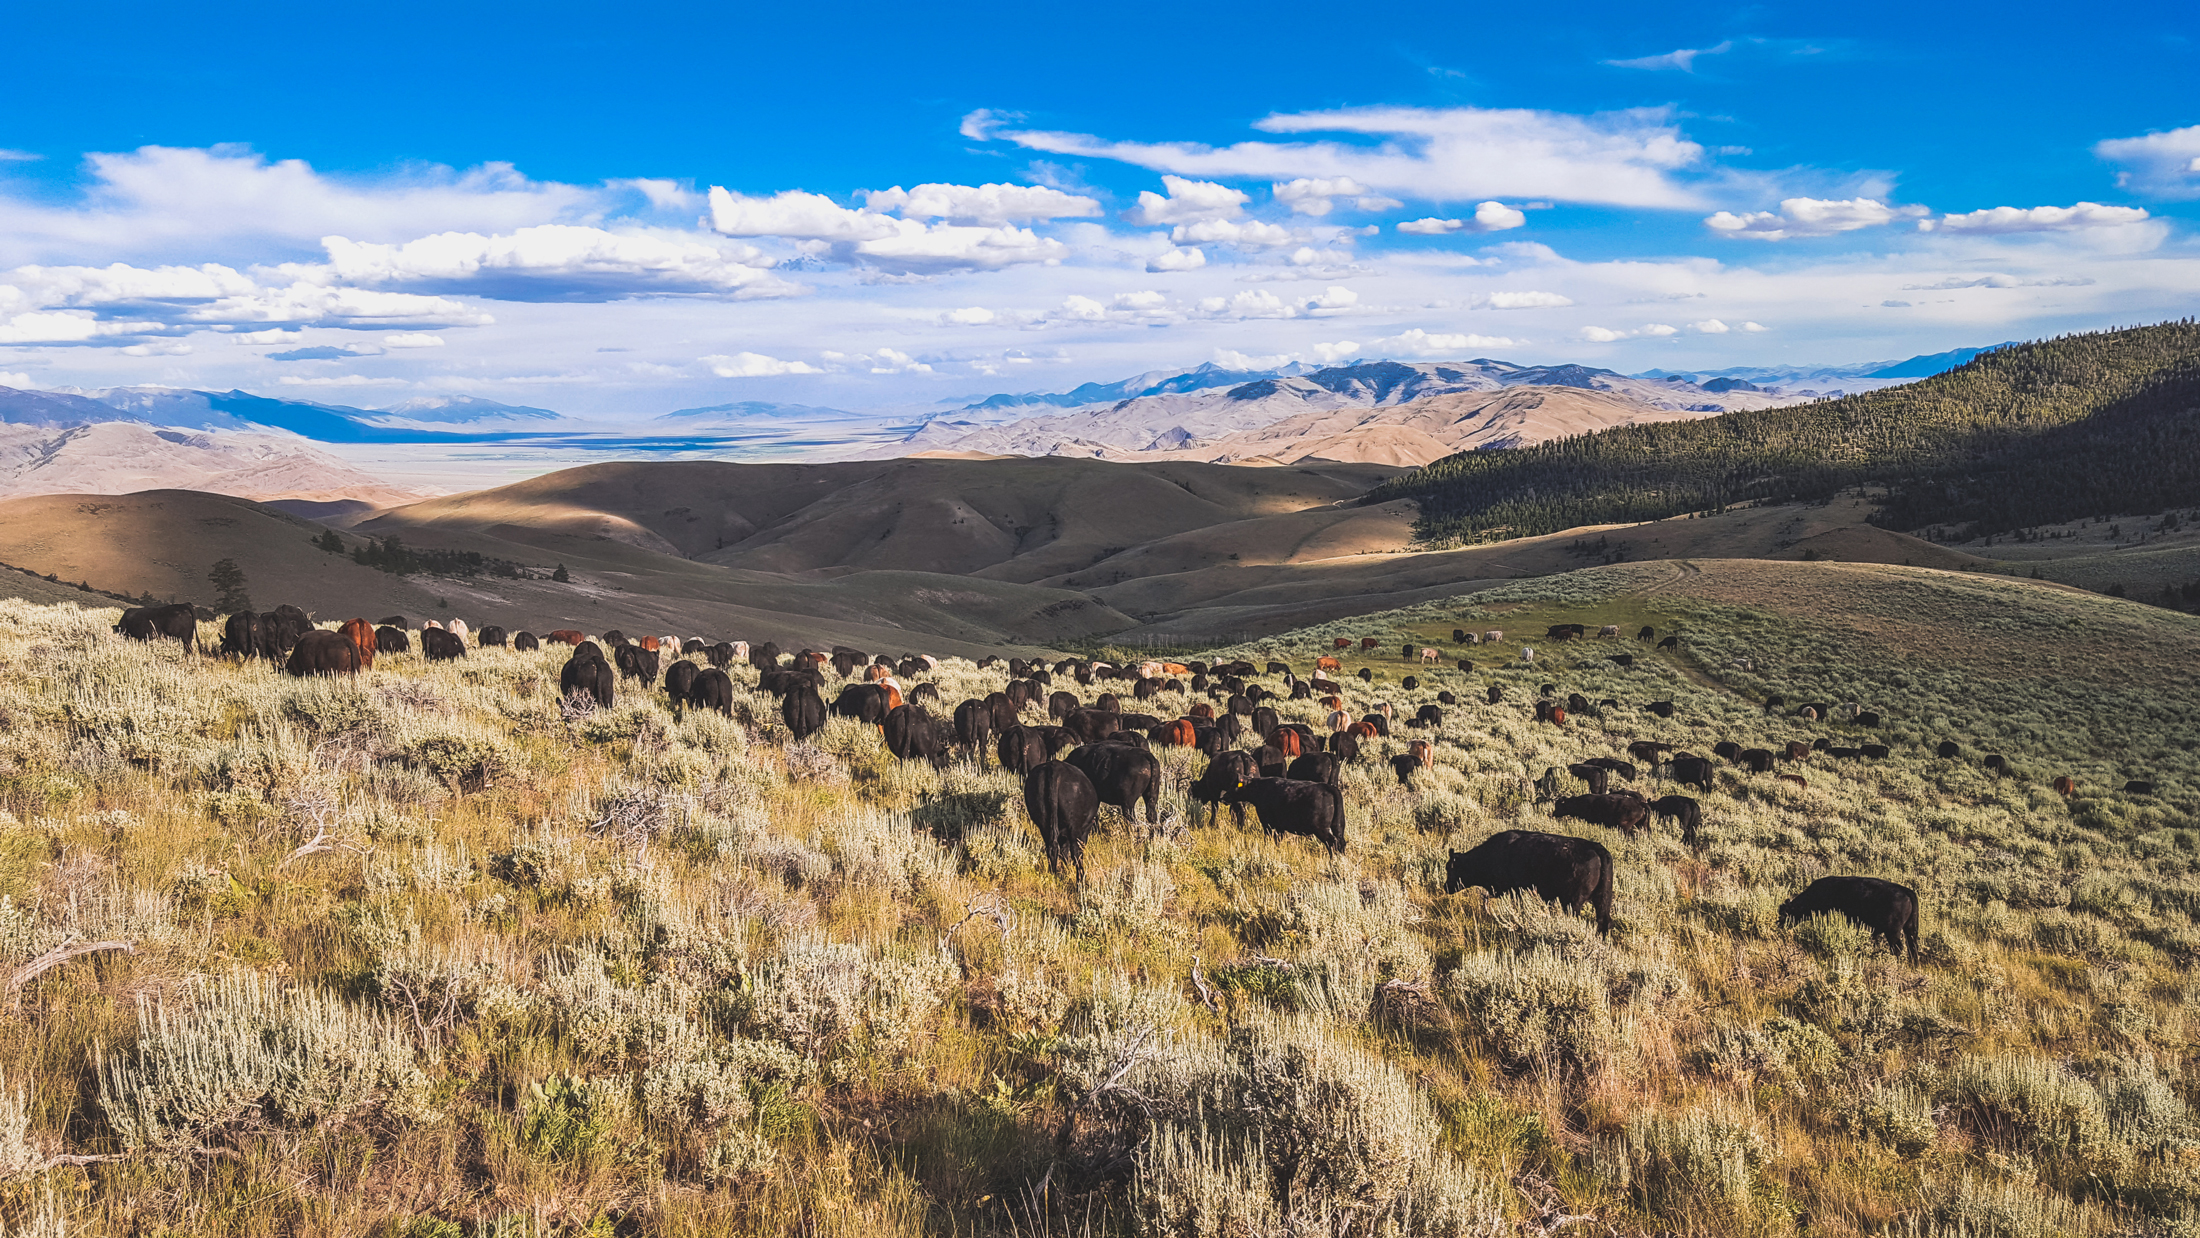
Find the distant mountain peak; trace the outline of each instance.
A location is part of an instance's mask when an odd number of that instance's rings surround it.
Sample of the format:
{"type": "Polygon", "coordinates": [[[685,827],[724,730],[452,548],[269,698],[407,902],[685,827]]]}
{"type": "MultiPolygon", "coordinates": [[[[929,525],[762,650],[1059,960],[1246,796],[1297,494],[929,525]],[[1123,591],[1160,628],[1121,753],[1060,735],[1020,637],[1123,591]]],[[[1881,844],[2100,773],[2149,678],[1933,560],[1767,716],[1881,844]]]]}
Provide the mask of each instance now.
{"type": "Polygon", "coordinates": [[[515,418],[541,420],[565,420],[564,416],[554,411],[526,406],[515,406],[484,398],[467,395],[437,395],[412,398],[376,411],[382,414],[417,422],[450,423],[466,423],[499,418],[515,418]]]}

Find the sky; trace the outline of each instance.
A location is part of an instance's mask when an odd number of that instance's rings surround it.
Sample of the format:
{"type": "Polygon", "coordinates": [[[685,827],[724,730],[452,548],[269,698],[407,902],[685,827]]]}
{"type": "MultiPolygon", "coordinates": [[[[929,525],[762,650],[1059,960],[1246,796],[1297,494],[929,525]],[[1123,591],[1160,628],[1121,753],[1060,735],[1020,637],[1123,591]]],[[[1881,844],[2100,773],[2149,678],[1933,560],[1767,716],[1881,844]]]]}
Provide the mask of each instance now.
{"type": "Polygon", "coordinates": [[[2046,5],[1435,6],[1369,15],[1328,5],[891,6],[229,5],[217,22],[191,6],[0,1],[11,84],[0,96],[0,385],[55,389],[147,384],[247,391],[368,408],[458,394],[618,421],[746,400],[852,409],[930,408],[1002,391],[1052,391],[1152,370],[1484,357],[1641,370],[1845,364],[2192,315],[2200,297],[2200,5],[2135,3],[2089,15],[2046,5]]]}

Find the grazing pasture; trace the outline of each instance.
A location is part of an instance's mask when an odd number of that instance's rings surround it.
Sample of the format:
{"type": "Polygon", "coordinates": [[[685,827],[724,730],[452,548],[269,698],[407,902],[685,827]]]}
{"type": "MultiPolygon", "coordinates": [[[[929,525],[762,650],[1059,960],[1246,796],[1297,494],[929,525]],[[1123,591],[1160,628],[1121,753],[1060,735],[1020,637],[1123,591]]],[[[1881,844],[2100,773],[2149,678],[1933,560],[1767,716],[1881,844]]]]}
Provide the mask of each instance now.
{"type": "Polygon", "coordinates": [[[572,647],[471,646],[447,661],[386,649],[361,673],[291,677],[276,660],[215,657],[221,622],[202,627],[196,649],[117,634],[118,612],[0,601],[0,1075],[0,1221],[31,1233],[379,1234],[399,1238],[539,1234],[2177,1234],[2200,1224],[2200,924],[2200,619],[2067,590],[1916,569],[1796,563],[1652,563],[1593,569],[1183,657],[1182,691],[1150,693],[1066,659],[1009,667],[891,653],[911,760],[893,757],[877,722],[784,704],[866,681],[869,652],[802,676],[730,659],[707,706],[626,677],[609,704],[558,690],[572,647]],[[1077,864],[1051,865],[992,725],[966,738],[980,713],[1061,762],[1078,746],[1048,709],[1058,691],[1117,768],[1159,771],[1128,812],[1102,799],[1077,864]],[[1611,857],[1610,918],[1452,879],[1451,858],[1511,829],[1581,838],[1611,857]],[[1329,693],[1369,726],[1317,796],[1342,818],[1218,810],[1259,766],[1209,755],[1331,740],[1329,693]],[[1915,961],[1840,912],[1782,918],[1782,907],[1823,877],[1874,877],[1915,891],[1915,961]],[[1617,666],[1610,639],[1494,643],[1468,672],[1400,653],[1448,645],[1454,630],[1536,633],[1572,623],[1680,638],[1617,666]],[[1553,813],[1590,789],[1578,768],[1651,805],[1623,830],[1553,813]],[[1336,687],[1294,700],[1274,661],[1304,677],[1334,655],[1336,687]],[[1249,701],[1233,742],[1189,706],[1249,701]],[[1779,754],[1766,773],[1714,754],[1719,744],[1779,754]],[[1675,753],[1707,759],[1705,785],[1670,779],[1675,753]],[[1696,839],[1656,802],[1686,790],[1696,839]],[[1092,719],[1104,691],[1122,700],[1111,728],[1092,719]]]}

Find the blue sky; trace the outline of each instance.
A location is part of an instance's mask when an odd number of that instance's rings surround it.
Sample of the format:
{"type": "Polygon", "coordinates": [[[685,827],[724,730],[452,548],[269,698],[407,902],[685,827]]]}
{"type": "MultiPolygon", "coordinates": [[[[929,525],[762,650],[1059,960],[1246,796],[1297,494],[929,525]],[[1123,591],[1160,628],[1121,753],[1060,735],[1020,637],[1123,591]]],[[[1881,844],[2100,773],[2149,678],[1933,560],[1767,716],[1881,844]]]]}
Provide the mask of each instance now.
{"type": "Polygon", "coordinates": [[[1074,383],[1196,363],[1489,356],[1642,368],[1858,361],[2193,313],[2200,282],[2193,228],[2200,183],[2200,20],[2193,5],[2125,5],[2091,22],[2063,7],[1973,6],[1465,8],[1366,17],[1328,6],[886,7],[384,6],[369,12],[264,5],[227,8],[220,23],[170,5],[7,6],[11,85],[0,111],[0,385],[233,387],[367,405],[458,393],[613,417],[744,399],[870,407],[1074,383]]]}

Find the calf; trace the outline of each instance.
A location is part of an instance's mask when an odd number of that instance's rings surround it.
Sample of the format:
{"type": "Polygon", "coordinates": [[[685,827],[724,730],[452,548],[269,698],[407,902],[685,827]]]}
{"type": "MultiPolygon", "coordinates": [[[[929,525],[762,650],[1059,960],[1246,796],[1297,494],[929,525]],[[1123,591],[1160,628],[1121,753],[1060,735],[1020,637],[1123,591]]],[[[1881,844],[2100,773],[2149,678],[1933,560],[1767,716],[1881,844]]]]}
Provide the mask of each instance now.
{"type": "Polygon", "coordinates": [[[1491,897],[1502,897],[1517,890],[1532,889],[1545,901],[1554,901],[1576,915],[1585,904],[1595,911],[1599,934],[1610,934],[1614,868],[1609,850],[1593,840],[1531,831],[1511,830],[1494,835],[1468,852],[1451,852],[1447,868],[1446,893],[1458,893],[1470,887],[1483,887],[1491,897]]]}
{"type": "Polygon", "coordinates": [[[1336,855],[1345,851],[1343,798],[1339,789],[1326,783],[1298,781],[1277,777],[1264,777],[1246,781],[1223,794],[1224,804],[1251,803],[1264,827],[1270,831],[1314,838],[1336,855]]]}
{"type": "Polygon", "coordinates": [[[1819,914],[1837,913],[1885,940],[1891,951],[1901,956],[1906,950],[1911,963],[1915,963],[1919,928],[1919,903],[1914,889],[1878,878],[1850,876],[1822,877],[1777,909],[1783,925],[1819,914]]]}

